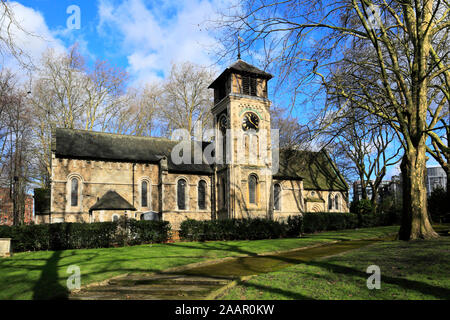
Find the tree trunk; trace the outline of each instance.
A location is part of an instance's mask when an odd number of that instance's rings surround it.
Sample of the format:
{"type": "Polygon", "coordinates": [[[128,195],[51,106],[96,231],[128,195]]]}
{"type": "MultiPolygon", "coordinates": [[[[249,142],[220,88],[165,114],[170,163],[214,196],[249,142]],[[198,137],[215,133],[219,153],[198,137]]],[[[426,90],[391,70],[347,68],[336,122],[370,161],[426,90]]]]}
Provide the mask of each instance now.
{"type": "Polygon", "coordinates": [[[375,214],[377,210],[378,204],[377,200],[378,194],[378,186],[374,186],[372,189],[372,196],[370,202],[371,200],[372,208],[372,213],[375,214]]]}
{"type": "Polygon", "coordinates": [[[426,159],[424,143],[413,150],[406,150],[402,160],[401,165],[403,192],[403,208],[401,226],[399,232],[399,239],[403,240],[428,239],[437,238],[437,234],[433,229],[429,220],[427,212],[427,196],[425,182],[426,159]]]}

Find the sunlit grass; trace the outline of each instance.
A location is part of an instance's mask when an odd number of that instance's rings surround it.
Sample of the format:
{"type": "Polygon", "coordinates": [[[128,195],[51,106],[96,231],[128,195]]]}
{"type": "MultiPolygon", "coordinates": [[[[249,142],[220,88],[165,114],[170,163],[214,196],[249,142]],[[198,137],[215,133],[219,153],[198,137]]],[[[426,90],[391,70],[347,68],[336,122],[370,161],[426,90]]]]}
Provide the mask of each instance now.
{"type": "Polygon", "coordinates": [[[220,299],[268,299],[272,300],[289,299],[381,299],[385,300],[398,299],[450,299],[450,237],[446,236],[439,239],[428,241],[389,241],[362,248],[333,257],[303,263],[275,272],[263,274],[241,283],[224,294],[220,299]],[[380,267],[381,275],[381,289],[368,290],[366,283],[367,279],[371,274],[366,273],[367,267],[371,265],[376,265],[380,267]]]}
{"type": "Polygon", "coordinates": [[[320,233],[307,236],[303,238],[244,241],[185,242],[134,246],[129,247],[35,252],[18,253],[9,258],[0,259],[0,299],[43,299],[66,296],[67,268],[71,265],[76,265],[80,267],[82,285],[101,281],[121,274],[141,272],[155,272],[179,266],[202,261],[233,256],[244,255],[273,251],[280,251],[309,246],[339,240],[348,240],[380,237],[396,232],[399,228],[394,226],[320,233]]]}

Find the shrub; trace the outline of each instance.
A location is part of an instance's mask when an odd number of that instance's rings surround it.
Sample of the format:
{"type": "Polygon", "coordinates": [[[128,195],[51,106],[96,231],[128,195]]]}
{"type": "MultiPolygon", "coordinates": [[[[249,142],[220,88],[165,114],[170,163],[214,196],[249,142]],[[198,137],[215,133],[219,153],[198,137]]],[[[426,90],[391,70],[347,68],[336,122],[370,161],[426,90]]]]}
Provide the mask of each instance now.
{"type": "Polygon", "coordinates": [[[236,219],[216,220],[200,221],[189,219],[182,222],[180,230],[180,237],[185,240],[194,241],[219,240],[250,240],[269,239],[285,237],[287,230],[287,225],[284,223],[267,219],[257,219],[236,219]]]}
{"type": "Polygon", "coordinates": [[[170,223],[166,221],[149,221],[141,220],[143,221],[130,220],[129,228],[131,235],[131,244],[157,243],[165,242],[169,239],[170,223]]]}
{"type": "Polygon", "coordinates": [[[65,223],[34,225],[8,226],[0,226],[0,237],[5,237],[12,238],[12,249],[14,252],[47,250],[58,250],[92,248],[105,248],[117,245],[150,243],[167,241],[170,229],[170,224],[165,221],[140,221],[130,220],[119,223],[115,222],[79,223],[65,223]]]}
{"type": "Polygon", "coordinates": [[[374,212],[374,208],[372,203],[371,201],[366,199],[362,199],[362,200],[352,202],[350,207],[350,211],[353,213],[360,215],[371,214],[374,212]]]}
{"type": "Polygon", "coordinates": [[[296,237],[300,236],[304,232],[303,227],[303,220],[302,216],[296,215],[298,216],[289,216],[287,220],[287,226],[286,235],[289,237],[296,237]]]}
{"type": "Polygon", "coordinates": [[[359,215],[352,213],[330,212],[308,212],[300,216],[294,216],[288,217],[287,222],[280,222],[267,219],[232,219],[222,220],[200,221],[189,219],[181,222],[180,238],[190,241],[223,240],[248,240],[269,239],[289,237],[297,237],[304,233],[313,233],[323,231],[350,229],[361,227],[372,227],[380,225],[387,225],[391,222],[392,217],[373,214],[359,215]]]}
{"type": "Polygon", "coordinates": [[[450,199],[447,198],[447,192],[441,187],[436,187],[431,193],[430,197],[428,197],[428,210],[430,215],[433,222],[440,223],[450,222],[450,199]]]}

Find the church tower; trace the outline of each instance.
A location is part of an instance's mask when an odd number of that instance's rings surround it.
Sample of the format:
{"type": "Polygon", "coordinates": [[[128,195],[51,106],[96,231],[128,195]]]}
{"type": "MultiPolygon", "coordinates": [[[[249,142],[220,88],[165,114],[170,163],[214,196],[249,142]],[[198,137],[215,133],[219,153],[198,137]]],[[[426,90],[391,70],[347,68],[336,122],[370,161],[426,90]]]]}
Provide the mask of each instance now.
{"type": "Polygon", "coordinates": [[[269,218],[271,214],[271,206],[272,164],[270,120],[268,93],[267,83],[273,76],[239,59],[225,70],[209,87],[214,89],[214,105],[213,109],[217,163],[215,175],[216,185],[216,210],[218,218],[248,218],[253,217],[269,218]]]}

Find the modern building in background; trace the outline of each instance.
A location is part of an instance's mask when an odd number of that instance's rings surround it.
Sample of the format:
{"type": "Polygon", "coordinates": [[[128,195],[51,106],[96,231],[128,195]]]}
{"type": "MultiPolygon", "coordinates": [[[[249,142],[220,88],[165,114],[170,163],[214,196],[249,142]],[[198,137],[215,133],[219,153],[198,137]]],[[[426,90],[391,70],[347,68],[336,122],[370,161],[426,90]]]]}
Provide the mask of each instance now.
{"type": "Polygon", "coordinates": [[[426,185],[427,191],[427,196],[429,197],[434,189],[440,187],[446,190],[446,186],[447,180],[446,174],[442,167],[438,166],[434,167],[427,167],[426,185]]]}
{"type": "MultiPolygon", "coordinates": [[[[353,201],[358,201],[362,199],[363,188],[362,187],[361,182],[360,180],[353,182],[353,201]]],[[[382,180],[378,189],[379,193],[378,191],[377,201],[381,200],[380,199],[381,192],[379,192],[391,184],[392,180],[382,180]]],[[[368,183],[366,187],[366,191],[368,199],[372,199],[372,189],[369,183],[368,183]]],[[[374,179],[369,182],[374,182],[374,179]]]]}
{"type": "MultiPolygon", "coordinates": [[[[13,201],[11,198],[10,189],[8,188],[0,188],[0,225],[13,225],[13,201]]],[[[24,224],[30,224],[33,220],[33,203],[34,203],[32,195],[26,195],[25,201],[24,224]]]]}
{"type": "MultiPolygon", "coordinates": [[[[397,200],[401,199],[402,191],[402,183],[401,174],[392,176],[391,180],[383,180],[379,188],[378,197],[377,201],[381,201],[384,197],[393,197],[397,200]]],[[[427,191],[427,196],[429,197],[434,189],[440,187],[446,190],[447,178],[445,171],[439,166],[434,167],[427,167],[427,173],[425,182],[427,191]]],[[[353,183],[354,201],[361,200],[362,196],[362,189],[360,180],[353,183]]],[[[367,187],[367,193],[368,199],[371,199],[372,191],[369,184],[367,187]]]]}

